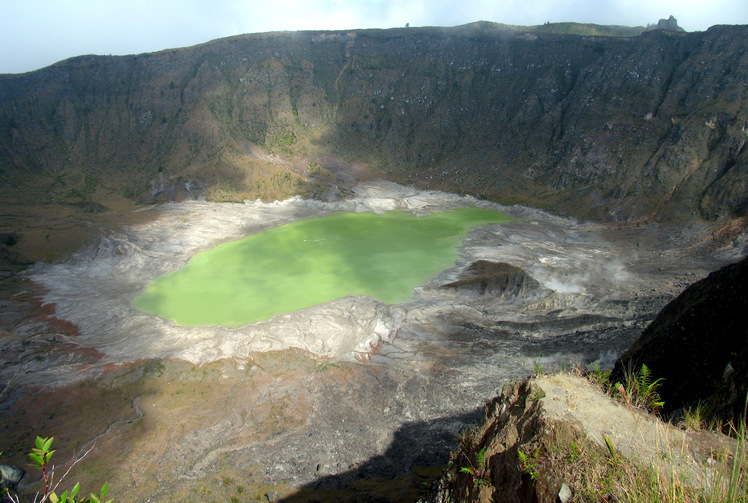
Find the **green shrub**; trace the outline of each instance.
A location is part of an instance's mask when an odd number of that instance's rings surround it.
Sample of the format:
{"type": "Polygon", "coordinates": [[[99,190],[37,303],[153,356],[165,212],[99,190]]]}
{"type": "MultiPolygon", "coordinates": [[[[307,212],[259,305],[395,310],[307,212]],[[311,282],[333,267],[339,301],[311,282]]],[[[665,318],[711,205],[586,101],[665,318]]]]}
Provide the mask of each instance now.
{"type": "MultiPolygon", "coordinates": [[[[29,454],[33,466],[41,471],[44,485],[44,489],[37,503],[113,503],[112,499],[106,500],[108,489],[107,482],[103,485],[98,495],[92,493],[87,497],[77,498],[80,491],[80,484],[76,483],[74,487],[69,491],[65,491],[59,495],[56,492],[59,485],[65,477],[66,473],[59,482],[55,484],[53,479],[54,471],[50,464],[50,459],[56,451],[51,449],[54,437],[44,438],[36,436],[35,446],[29,454]]],[[[18,495],[5,490],[5,495],[12,503],[19,503],[20,499],[18,495]]],[[[36,503],[39,495],[33,500],[36,503]]]]}
{"type": "Polygon", "coordinates": [[[628,403],[632,406],[642,408],[655,413],[661,409],[664,404],[658,392],[658,388],[662,385],[663,378],[653,380],[650,370],[644,363],[637,374],[629,370],[625,372],[624,383],[617,383],[613,386],[612,393],[614,396],[619,395],[628,403]]]}

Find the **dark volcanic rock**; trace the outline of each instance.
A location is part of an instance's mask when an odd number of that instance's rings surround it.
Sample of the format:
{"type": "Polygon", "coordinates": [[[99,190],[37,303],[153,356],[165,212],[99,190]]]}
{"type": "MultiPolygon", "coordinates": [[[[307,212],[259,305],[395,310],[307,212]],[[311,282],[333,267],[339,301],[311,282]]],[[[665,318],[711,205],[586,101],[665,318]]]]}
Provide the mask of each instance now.
{"type": "Polygon", "coordinates": [[[665,400],[665,412],[671,412],[681,407],[692,405],[700,401],[708,402],[715,407],[715,413],[724,420],[735,420],[744,413],[748,379],[748,268],[748,257],[739,262],[724,267],[691,286],[667,305],[645,330],[633,346],[620,357],[611,376],[611,382],[622,381],[627,368],[635,370],[646,364],[655,378],[664,378],[659,394],[665,400]]]}
{"type": "Polygon", "coordinates": [[[484,260],[480,260],[473,263],[462,273],[461,278],[457,281],[443,285],[443,288],[453,288],[465,291],[472,291],[484,295],[494,295],[503,298],[523,298],[536,293],[542,288],[537,281],[520,268],[503,262],[499,263],[484,260]]]}
{"type": "Polygon", "coordinates": [[[25,474],[24,470],[12,465],[0,464],[0,488],[5,488],[14,490],[25,474]]]}
{"type": "Polygon", "coordinates": [[[646,27],[649,30],[653,30],[657,29],[662,30],[679,32],[683,32],[686,30],[679,26],[677,21],[671,14],[668,19],[660,19],[656,25],[646,27]]]}
{"type": "Polygon", "coordinates": [[[14,232],[10,233],[0,233],[0,243],[4,244],[8,246],[13,246],[17,243],[19,239],[19,235],[14,232]]]}

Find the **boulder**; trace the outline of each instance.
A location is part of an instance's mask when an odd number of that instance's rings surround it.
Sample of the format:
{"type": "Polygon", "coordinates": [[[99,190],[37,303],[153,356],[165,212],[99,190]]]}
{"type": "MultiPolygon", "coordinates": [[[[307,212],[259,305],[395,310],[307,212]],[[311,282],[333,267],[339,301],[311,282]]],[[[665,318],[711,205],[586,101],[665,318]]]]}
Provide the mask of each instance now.
{"type": "Polygon", "coordinates": [[[12,465],[0,464],[0,487],[14,490],[25,474],[24,470],[12,465]]]}

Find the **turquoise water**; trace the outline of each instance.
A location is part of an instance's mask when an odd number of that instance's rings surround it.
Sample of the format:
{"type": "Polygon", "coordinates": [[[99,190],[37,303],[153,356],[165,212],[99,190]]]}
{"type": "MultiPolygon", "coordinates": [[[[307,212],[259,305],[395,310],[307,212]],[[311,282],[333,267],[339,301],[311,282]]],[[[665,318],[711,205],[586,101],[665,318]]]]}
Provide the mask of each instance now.
{"type": "Polygon", "coordinates": [[[386,304],[407,301],[415,288],[457,261],[457,248],[470,227],[511,220],[504,213],[476,208],[464,208],[422,217],[399,211],[391,211],[383,214],[339,212],[329,216],[298,221],[261,232],[198,254],[182,269],[153,281],[132,303],[137,309],[187,325],[219,325],[234,327],[269,319],[275,314],[293,311],[347,296],[370,296],[386,304]]]}

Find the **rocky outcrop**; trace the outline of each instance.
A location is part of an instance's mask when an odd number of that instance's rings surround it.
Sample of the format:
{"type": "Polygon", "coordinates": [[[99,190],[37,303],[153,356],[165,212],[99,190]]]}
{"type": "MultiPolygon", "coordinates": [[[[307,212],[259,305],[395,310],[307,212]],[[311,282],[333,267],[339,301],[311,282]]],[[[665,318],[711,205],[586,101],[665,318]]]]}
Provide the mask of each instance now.
{"type": "Polygon", "coordinates": [[[716,415],[725,421],[737,421],[745,415],[746,396],[748,388],[748,318],[745,314],[748,310],[748,257],[739,262],[726,266],[689,287],[667,305],[645,330],[637,341],[618,359],[610,381],[623,381],[625,373],[630,370],[636,371],[645,363],[655,378],[663,378],[660,394],[665,403],[664,412],[672,412],[682,407],[695,405],[700,402],[708,403],[716,415]]]}
{"type": "Polygon", "coordinates": [[[678,32],[686,32],[683,28],[679,26],[677,21],[671,14],[668,19],[660,19],[656,25],[647,26],[647,30],[662,30],[678,32]]]}
{"type": "Polygon", "coordinates": [[[718,452],[728,452],[735,443],[721,434],[685,432],[661,423],[658,419],[611,399],[584,377],[555,373],[504,385],[502,394],[486,405],[484,419],[479,427],[466,433],[431,495],[423,501],[434,502],[460,501],[545,502],[568,501],[577,494],[596,500],[617,500],[635,479],[642,476],[641,467],[648,467],[656,473],[679,474],[687,486],[696,488],[709,483],[721,468],[713,457],[718,452]],[[611,475],[606,469],[627,465],[605,484],[595,485],[611,475]]]}
{"type": "Polygon", "coordinates": [[[537,294],[544,289],[541,285],[521,268],[502,262],[495,262],[480,260],[469,265],[463,272],[458,280],[444,285],[442,288],[456,289],[465,292],[471,292],[483,295],[489,295],[498,297],[502,299],[520,299],[537,294]]]}
{"type": "Polygon", "coordinates": [[[124,57],[81,56],[26,75],[0,75],[0,186],[4,200],[21,198],[33,190],[33,198],[65,202],[94,201],[106,205],[113,193],[139,202],[191,195],[184,187],[196,186],[210,199],[273,198],[321,190],[310,165],[339,169],[356,162],[392,180],[547,208],[559,212],[603,220],[714,218],[746,214],[748,207],[747,112],[741,101],[748,78],[748,26],[719,26],[697,34],[659,29],[631,37],[594,37],[553,32],[554,25],[518,28],[486,22],[452,28],[419,28],[333,32],[277,33],[231,37],[190,48],[124,57]]]}

